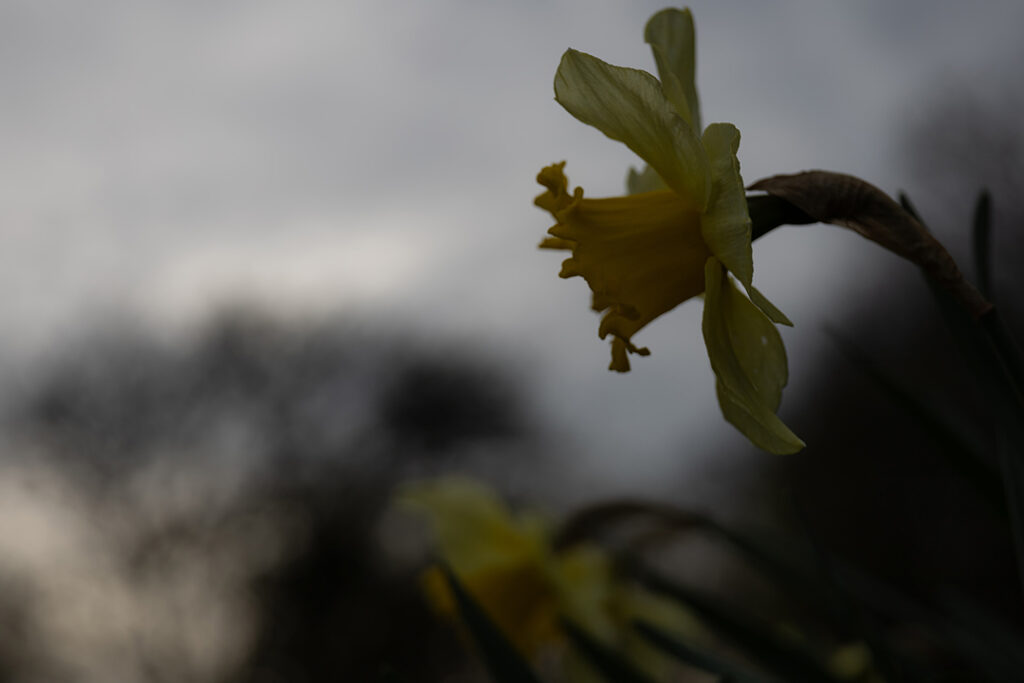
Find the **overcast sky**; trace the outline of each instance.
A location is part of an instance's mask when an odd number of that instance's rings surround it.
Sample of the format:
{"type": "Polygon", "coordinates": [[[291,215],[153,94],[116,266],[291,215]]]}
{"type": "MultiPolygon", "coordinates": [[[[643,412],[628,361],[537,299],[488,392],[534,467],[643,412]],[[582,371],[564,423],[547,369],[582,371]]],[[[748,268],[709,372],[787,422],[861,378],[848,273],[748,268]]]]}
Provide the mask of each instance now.
{"type": "MultiPolygon", "coordinates": [[[[592,196],[620,194],[632,153],[570,117],[553,101],[552,78],[561,53],[570,45],[614,63],[654,70],[641,30],[661,2],[294,1],[170,2],[3,0],[0,9],[0,303],[8,358],[54,350],[85,328],[115,317],[155,325],[167,335],[187,328],[228,303],[242,301],[298,316],[344,315],[409,330],[440,343],[469,340],[519,357],[538,392],[537,409],[551,414],[599,460],[624,452],[651,465],[675,451],[683,433],[696,450],[720,437],[742,443],[719,419],[699,326],[701,303],[692,301],[644,330],[636,340],[654,351],[625,378],[607,373],[608,343],[599,341],[585,282],[556,278],[560,256],[534,249],[551,219],[531,204],[541,166],[565,159],[570,180],[592,196]]],[[[731,2],[718,0],[693,3],[698,35],[698,81],[705,121],[733,121],[743,133],[740,155],[745,180],[815,167],[850,172],[895,192],[902,184],[895,153],[904,124],[958,83],[993,90],[1021,86],[1024,3],[918,0],[731,2]]],[[[756,283],[798,325],[785,332],[795,391],[799,391],[803,355],[811,354],[823,324],[840,316],[836,304],[870,290],[879,252],[834,228],[773,233],[755,247],[756,283]]]]}

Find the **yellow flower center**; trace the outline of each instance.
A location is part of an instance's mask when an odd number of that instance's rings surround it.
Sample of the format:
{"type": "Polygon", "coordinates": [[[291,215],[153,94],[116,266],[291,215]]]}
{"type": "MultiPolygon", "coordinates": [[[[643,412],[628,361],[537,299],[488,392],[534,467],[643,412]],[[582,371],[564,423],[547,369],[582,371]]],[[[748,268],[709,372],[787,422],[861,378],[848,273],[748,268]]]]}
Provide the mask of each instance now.
{"type": "Polygon", "coordinates": [[[583,276],[593,292],[592,309],[604,313],[599,329],[599,337],[613,336],[611,369],[621,372],[630,370],[626,351],[648,356],[649,350],[632,345],[631,337],[648,323],[688,299],[705,291],[704,265],[711,252],[701,236],[700,212],[674,191],[663,190],[628,196],[602,199],[584,199],[582,187],[569,196],[562,163],[544,168],[537,179],[548,190],[536,199],[536,204],[552,213],[557,223],[547,231],[552,236],[541,243],[541,247],[571,250],[572,256],[563,262],[560,277],[583,276]]]}

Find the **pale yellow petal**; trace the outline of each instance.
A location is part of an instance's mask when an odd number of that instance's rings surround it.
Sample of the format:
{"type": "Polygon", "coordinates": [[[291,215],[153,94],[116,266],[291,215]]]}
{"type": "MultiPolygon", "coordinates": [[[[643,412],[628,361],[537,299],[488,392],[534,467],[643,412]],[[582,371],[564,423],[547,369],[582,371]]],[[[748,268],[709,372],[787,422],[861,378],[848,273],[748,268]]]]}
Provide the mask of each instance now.
{"type": "Polygon", "coordinates": [[[730,123],[717,123],[708,126],[702,139],[711,165],[712,181],[711,199],[707,210],[701,219],[702,233],[712,252],[737,278],[744,286],[752,302],[766,314],[773,322],[792,326],[792,322],[752,285],[753,269],[751,237],[751,224],[742,180],[736,155],[740,139],[740,132],[730,123]]]}
{"type": "Polygon", "coordinates": [[[642,171],[638,172],[635,168],[630,168],[627,176],[626,185],[628,194],[637,194],[659,190],[669,189],[654,169],[648,165],[645,165],[642,171]]]}
{"type": "Polygon", "coordinates": [[[569,49],[563,57],[556,73],[554,87],[557,101],[571,114],[581,121],[597,128],[610,138],[623,142],[655,169],[666,185],[688,201],[695,210],[702,211],[707,205],[710,188],[710,175],[703,147],[694,132],[666,98],[657,79],[643,71],[610,65],[593,56],[569,49]]]}
{"type": "Polygon", "coordinates": [[[735,287],[722,264],[714,258],[709,258],[706,265],[705,304],[702,327],[711,365],[717,379],[716,387],[723,416],[759,447],[774,453],[794,453],[805,445],[775,414],[781,400],[782,390],[789,377],[784,347],[777,330],[768,317],[735,287]]]}
{"type": "Polygon", "coordinates": [[[645,28],[645,41],[651,45],[664,93],[680,114],[690,125],[694,132],[701,131],[700,107],[695,84],[695,35],[693,19],[689,9],[665,9],[652,16],[645,28]]]}
{"type": "Polygon", "coordinates": [[[747,288],[748,294],[752,302],[776,324],[781,324],[792,327],[793,323],[758,290],[752,286],[747,288]]]}
{"type": "Polygon", "coordinates": [[[745,192],[739,170],[739,164],[736,154],[740,139],[740,133],[732,124],[717,123],[709,126],[703,134],[702,143],[707,153],[711,171],[712,191],[708,206],[701,218],[701,229],[704,238],[715,257],[729,269],[746,288],[751,286],[753,274],[751,239],[751,223],[746,203],[745,192]]]}

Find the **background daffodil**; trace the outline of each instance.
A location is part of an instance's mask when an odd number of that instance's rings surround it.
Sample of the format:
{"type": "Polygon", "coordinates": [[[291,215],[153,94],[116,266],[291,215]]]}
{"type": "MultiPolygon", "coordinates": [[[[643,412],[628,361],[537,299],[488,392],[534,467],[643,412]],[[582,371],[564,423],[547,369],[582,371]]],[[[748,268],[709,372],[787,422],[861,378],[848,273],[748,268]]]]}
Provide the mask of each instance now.
{"type": "MultiPolygon", "coordinates": [[[[489,488],[464,476],[408,484],[398,497],[400,503],[427,516],[432,525],[439,555],[452,569],[466,588],[524,654],[535,655],[547,646],[562,644],[559,619],[564,616],[586,627],[598,637],[609,638],[615,631],[608,610],[611,591],[611,562],[605,554],[594,546],[582,546],[557,554],[551,549],[548,525],[543,518],[534,514],[513,515],[489,488]]],[[[424,585],[428,598],[438,611],[455,616],[456,611],[453,599],[439,570],[433,568],[424,575],[424,585]]]]}
{"type": "Polygon", "coordinates": [[[757,445],[776,454],[794,452],[805,445],[776,415],[788,374],[785,350],[774,323],[791,324],[788,319],[752,286],[751,225],[736,153],[741,135],[732,123],[711,123],[700,136],[700,112],[694,80],[694,28],[690,11],[667,9],[653,16],[645,28],[645,39],[651,46],[661,81],[645,71],[610,65],[593,56],[571,49],[563,55],[554,80],[555,99],[572,115],[632,149],[649,165],[640,172],[630,169],[627,197],[587,199],[579,186],[570,194],[563,162],[543,168],[537,179],[547,190],[534,200],[557,220],[540,247],[569,250],[573,254],[563,262],[560,277],[583,276],[593,292],[592,309],[604,313],[598,331],[602,339],[611,334],[612,371],[629,371],[628,354],[648,355],[649,350],[633,345],[632,336],[655,318],[702,292],[706,294],[702,328],[724,417],[757,445]],[[743,285],[746,295],[737,288],[733,278],[743,285]]]}
{"type": "MultiPolygon", "coordinates": [[[[566,618],[603,642],[621,648],[637,666],[653,672],[663,669],[667,662],[636,637],[630,623],[637,618],[692,637],[703,632],[691,614],[637,586],[617,579],[609,555],[595,544],[581,543],[557,550],[553,547],[551,527],[545,518],[531,513],[515,514],[486,486],[470,478],[453,476],[406,485],[397,498],[400,504],[425,516],[431,521],[439,556],[453,570],[467,590],[523,654],[534,658],[545,653],[565,656],[570,651],[560,623],[566,618]]],[[[458,611],[440,569],[434,567],[425,573],[423,582],[428,599],[437,610],[453,617],[458,611]]],[[[591,680],[584,666],[571,680],[591,680]]],[[[580,662],[568,656],[566,666],[578,669],[580,662]]]]}

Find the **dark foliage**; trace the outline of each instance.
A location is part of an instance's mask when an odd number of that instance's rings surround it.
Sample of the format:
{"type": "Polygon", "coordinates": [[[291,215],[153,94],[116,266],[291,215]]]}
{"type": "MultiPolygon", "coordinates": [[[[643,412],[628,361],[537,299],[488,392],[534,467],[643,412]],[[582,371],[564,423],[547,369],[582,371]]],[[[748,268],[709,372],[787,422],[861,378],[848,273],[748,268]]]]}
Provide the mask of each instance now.
{"type": "MultiPolygon", "coordinates": [[[[118,560],[132,581],[161,571],[167,558],[188,550],[191,564],[213,562],[215,553],[255,527],[246,520],[258,517],[287,518],[284,552],[271,563],[255,564],[246,579],[251,623],[238,626],[255,629],[251,648],[227,681],[375,680],[384,670],[403,680],[429,681],[461,666],[464,651],[452,631],[430,614],[419,593],[414,568],[395,564],[378,546],[376,531],[396,483],[411,473],[425,475],[434,466],[479,465],[481,445],[499,441],[507,447],[528,434],[512,383],[480,362],[443,360],[411,344],[337,326],[293,330],[250,315],[231,315],[192,345],[174,346],[114,331],[100,341],[76,347],[52,365],[8,420],[10,431],[37,448],[83,492],[139,526],[139,534],[118,560]],[[154,516],[124,491],[133,474],[159,463],[192,468],[202,477],[224,476],[213,463],[241,452],[244,475],[231,495],[193,502],[189,510],[172,518],[154,516]]],[[[2,631],[13,647],[0,650],[11,680],[28,680],[46,669],[14,652],[46,649],[31,630],[19,629],[19,614],[38,607],[30,600],[3,599],[2,631]]],[[[189,672],[189,662],[170,662],[141,648],[138,658],[150,661],[151,680],[172,680],[189,672]]],[[[184,634],[192,626],[184,621],[177,625],[184,634]]],[[[246,539],[259,548],[261,539],[246,539]]]]}

